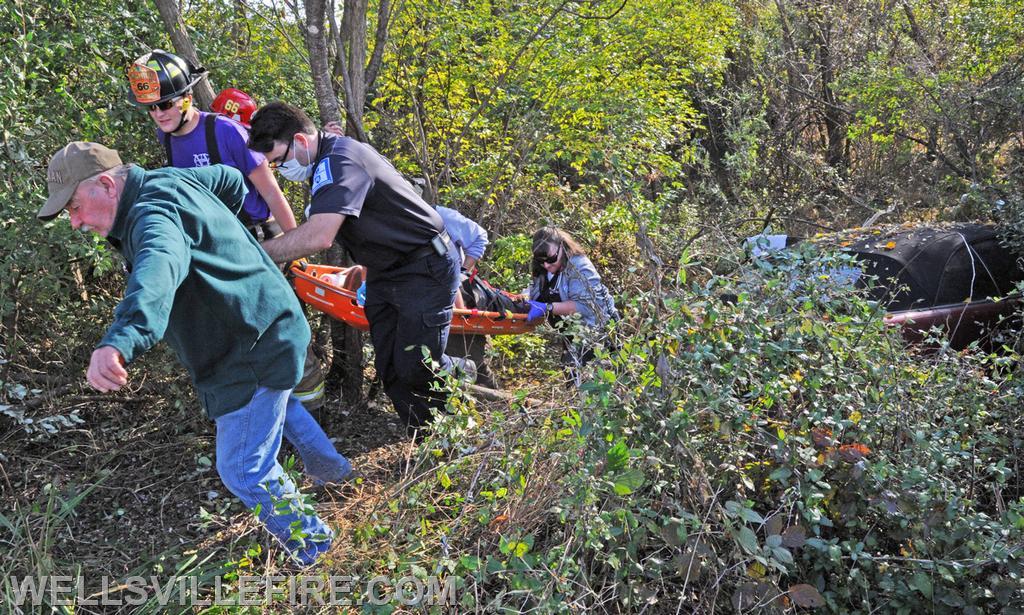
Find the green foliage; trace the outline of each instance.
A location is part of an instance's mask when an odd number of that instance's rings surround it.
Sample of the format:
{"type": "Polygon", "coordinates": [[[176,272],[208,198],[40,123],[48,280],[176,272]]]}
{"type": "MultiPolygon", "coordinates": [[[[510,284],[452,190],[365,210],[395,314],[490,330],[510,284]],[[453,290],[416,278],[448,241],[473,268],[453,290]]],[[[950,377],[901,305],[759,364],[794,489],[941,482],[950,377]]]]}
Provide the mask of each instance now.
{"type": "Polygon", "coordinates": [[[153,12],[136,2],[98,4],[64,0],[54,3],[6,2],[0,16],[0,30],[8,34],[0,39],[0,62],[6,67],[0,76],[0,130],[5,144],[0,150],[0,164],[4,169],[0,183],[0,329],[9,357],[22,357],[47,345],[56,356],[66,356],[95,332],[95,316],[110,311],[109,297],[101,289],[84,286],[93,276],[106,277],[116,266],[106,243],[73,231],[61,220],[43,224],[34,215],[45,199],[45,167],[50,155],[71,140],[96,140],[118,148],[126,159],[142,158],[140,144],[146,118],[126,103],[122,69],[132,52],[124,49],[124,41],[156,27],[153,12]],[[119,28],[109,28],[112,19],[118,22],[119,28]],[[51,341],[41,341],[56,332],[51,341]]]}
{"type": "Polygon", "coordinates": [[[975,185],[961,197],[961,201],[970,203],[979,209],[993,212],[1003,231],[1003,240],[1015,254],[1024,254],[1024,147],[1019,144],[1016,148],[1008,148],[1006,155],[1006,162],[996,179],[994,186],[986,187],[975,185]]]}
{"type": "Polygon", "coordinates": [[[731,10],[723,3],[600,3],[581,8],[555,2],[526,6],[409,4],[392,31],[388,62],[393,70],[384,74],[373,106],[380,115],[378,131],[401,135],[414,146],[407,150],[387,151],[402,169],[419,169],[440,183],[443,201],[475,202],[485,219],[505,217],[495,207],[534,201],[553,208],[568,195],[562,191],[602,177],[613,163],[635,173],[678,171],[681,158],[667,152],[688,138],[698,114],[691,100],[690,87],[716,83],[725,65],[724,54],[732,41],[731,10]]]}
{"type": "MultiPolygon", "coordinates": [[[[297,489],[283,497],[279,497],[265,484],[260,486],[268,492],[272,505],[272,510],[262,516],[275,515],[293,515],[297,516],[289,525],[290,532],[289,541],[295,545],[295,549],[299,550],[307,547],[307,541],[325,541],[329,536],[318,534],[310,535],[302,527],[302,517],[317,516],[315,499],[310,493],[303,493],[297,489]]],[[[284,473],[276,479],[280,486],[284,487],[288,482],[294,485],[300,484],[301,480],[294,455],[289,455],[282,465],[284,473]]],[[[253,516],[259,519],[262,513],[261,505],[257,504],[256,508],[252,510],[253,516]]]]}
{"type": "Polygon", "coordinates": [[[1007,466],[1024,433],[1015,393],[1005,385],[1015,381],[1014,359],[952,354],[914,356],[884,326],[875,307],[836,287],[821,273],[837,265],[805,251],[775,263],[761,262],[755,285],[742,290],[737,307],[723,305],[716,299],[721,283],[693,287],[667,305],[668,311],[613,353],[589,385],[579,436],[587,451],[565,483],[579,485],[563,502],[574,541],[583,541],[593,560],[587,581],[595,592],[614,591],[627,606],[651,599],[637,577],[693,590],[696,603],[711,611],[716,590],[736,601],[761,588],[774,596],[804,582],[818,589],[832,612],[866,612],[879,608],[901,612],[917,610],[923,597],[937,611],[985,611],[1021,600],[1024,488],[1007,466]],[[978,490],[979,481],[1000,485],[998,498],[978,490]]]}
{"type": "Polygon", "coordinates": [[[523,233],[519,233],[496,238],[490,242],[485,260],[481,264],[485,278],[497,288],[506,289],[512,292],[520,292],[530,284],[529,270],[524,269],[524,264],[528,264],[532,256],[532,247],[530,235],[523,233]]]}
{"type": "MultiPolygon", "coordinates": [[[[203,64],[210,72],[210,79],[216,91],[229,87],[239,88],[253,96],[259,106],[274,100],[283,100],[307,110],[312,117],[316,117],[307,58],[301,32],[284,8],[275,8],[271,6],[224,3],[198,3],[190,6],[184,14],[203,64]]],[[[140,49],[139,54],[148,50],[140,49]]]]}
{"type": "MultiPolygon", "coordinates": [[[[758,261],[741,281],[720,279],[680,286],[616,351],[599,353],[579,408],[492,412],[484,419],[470,400],[455,398],[450,415],[423,446],[413,474],[432,477],[412,483],[357,535],[368,546],[384,539],[402,571],[410,554],[433,553],[440,569],[464,578],[460,591],[467,605],[509,611],[562,612],[566,603],[597,609],[594,596],[612,596],[618,609],[632,611],[646,605],[710,612],[770,600],[841,613],[916,612],[923,603],[936,612],[991,612],[1024,599],[1024,486],[1014,461],[1024,434],[1020,413],[1019,357],[938,351],[921,355],[905,347],[896,332],[883,324],[880,309],[822,273],[846,264],[844,258],[817,255],[811,247],[768,261],[758,261]],[[717,298],[725,289],[739,292],[738,305],[726,305],[717,298]]],[[[628,313],[652,299],[638,296],[628,313]]]]}
{"type": "Polygon", "coordinates": [[[850,124],[851,136],[867,135],[875,143],[889,143],[908,156],[916,145],[907,135],[938,152],[946,138],[959,141],[959,148],[943,159],[948,171],[958,172],[962,181],[992,174],[993,156],[1008,134],[1016,130],[1016,121],[1003,112],[1007,108],[1021,103],[1019,72],[1012,64],[1019,53],[1021,27],[1024,23],[1024,16],[1018,4],[998,0],[990,2],[907,3],[906,7],[881,12],[897,26],[888,45],[868,52],[863,63],[850,69],[843,77],[844,90],[860,121],[850,124]],[[991,105],[972,104],[980,96],[991,96],[991,105]],[[905,52],[894,56],[892,44],[905,52]]]}

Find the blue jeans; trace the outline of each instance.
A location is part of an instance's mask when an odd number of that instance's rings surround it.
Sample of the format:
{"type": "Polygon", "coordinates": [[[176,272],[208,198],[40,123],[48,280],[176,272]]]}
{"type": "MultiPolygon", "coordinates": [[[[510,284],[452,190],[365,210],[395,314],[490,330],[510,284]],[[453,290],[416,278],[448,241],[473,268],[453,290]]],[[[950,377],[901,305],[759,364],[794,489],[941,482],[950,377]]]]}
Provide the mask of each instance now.
{"type": "Polygon", "coordinates": [[[250,509],[260,506],[259,517],[269,531],[303,564],[312,564],[330,545],[334,533],[314,512],[310,514],[290,508],[280,512],[275,509],[275,502],[292,501],[298,503],[299,491],[277,460],[282,435],[294,445],[303,461],[307,473],[317,481],[326,482],[341,481],[352,471],[350,462],[337,452],[319,425],[289,390],[274,390],[259,386],[248,404],[240,409],[217,418],[216,453],[217,470],[225,486],[250,509]],[[301,530],[305,538],[292,539],[293,529],[301,530]]]}
{"type": "Polygon", "coordinates": [[[435,412],[443,411],[446,397],[431,387],[438,380],[424,362],[424,349],[444,369],[450,369],[451,363],[445,352],[451,322],[454,299],[460,282],[458,253],[450,243],[449,252],[443,256],[432,254],[389,272],[368,271],[365,310],[375,354],[375,367],[386,392],[403,422],[410,428],[422,427],[433,419],[435,412]]]}

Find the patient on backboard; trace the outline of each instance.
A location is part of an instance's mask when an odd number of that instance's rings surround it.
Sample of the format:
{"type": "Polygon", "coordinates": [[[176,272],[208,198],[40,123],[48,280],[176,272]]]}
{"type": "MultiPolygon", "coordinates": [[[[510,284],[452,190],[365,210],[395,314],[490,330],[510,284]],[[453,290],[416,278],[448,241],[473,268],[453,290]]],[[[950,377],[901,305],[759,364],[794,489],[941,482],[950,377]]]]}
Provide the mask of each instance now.
{"type": "MultiPolygon", "coordinates": [[[[459,294],[456,299],[455,307],[460,309],[477,310],[482,312],[513,313],[524,314],[529,312],[530,306],[525,296],[512,294],[495,288],[479,276],[463,272],[462,282],[459,294]]],[[[330,285],[356,293],[359,305],[365,304],[365,284],[366,272],[365,267],[357,265],[335,273],[321,274],[320,279],[330,285]]]]}

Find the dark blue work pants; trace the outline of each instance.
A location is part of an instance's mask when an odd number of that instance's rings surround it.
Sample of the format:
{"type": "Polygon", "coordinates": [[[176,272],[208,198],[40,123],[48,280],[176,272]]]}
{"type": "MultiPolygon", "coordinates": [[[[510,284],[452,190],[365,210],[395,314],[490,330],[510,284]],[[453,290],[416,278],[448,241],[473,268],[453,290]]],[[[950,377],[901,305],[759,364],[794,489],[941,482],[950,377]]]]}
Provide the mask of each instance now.
{"type": "Polygon", "coordinates": [[[456,251],[450,246],[446,256],[431,254],[389,272],[368,271],[365,311],[369,323],[377,373],[402,420],[412,429],[430,423],[435,410],[444,410],[445,395],[430,389],[437,379],[425,363],[424,351],[443,368],[450,368],[452,362],[444,353],[450,328],[454,300],[459,284],[459,265],[456,251]]]}

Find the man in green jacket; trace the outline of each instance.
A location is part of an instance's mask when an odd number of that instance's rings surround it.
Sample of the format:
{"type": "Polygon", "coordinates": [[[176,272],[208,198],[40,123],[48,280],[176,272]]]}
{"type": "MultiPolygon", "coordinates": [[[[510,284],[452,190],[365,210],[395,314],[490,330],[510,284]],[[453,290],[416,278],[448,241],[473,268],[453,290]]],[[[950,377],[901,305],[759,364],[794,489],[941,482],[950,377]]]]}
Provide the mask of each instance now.
{"type": "Polygon", "coordinates": [[[127,365],[162,339],[166,339],[190,374],[206,412],[217,423],[217,469],[226,487],[252,509],[258,506],[260,519],[302,565],[313,564],[331,545],[332,531],[315,513],[299,510],[276,513],[275,501],[295,502],[296,488],[276,459],[283,435],[297,447],[307,472],[319,481],[338,482],[351,472],[351,464],[334,448],[318,424],[290,394],[300,376],[310,332],[293,292],[256,241],[235,218],[246,194],[242,173],[223,164],[203,168],[146,170],[122,163],[117,152],[95,143],[73,142],[54,154],[48,169],[49,199],[36,215],[49,220],[67,208],[73,228],[102,235],[124,256],[129,273],[125,295],[115,311],[114,321],[92,354],[87,373],[88,384],[102,392],[116,391],[128,383],[127,365]]]}

